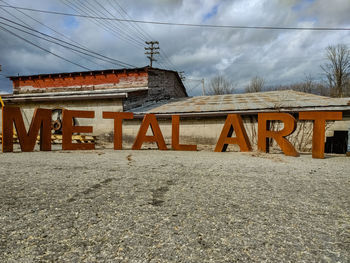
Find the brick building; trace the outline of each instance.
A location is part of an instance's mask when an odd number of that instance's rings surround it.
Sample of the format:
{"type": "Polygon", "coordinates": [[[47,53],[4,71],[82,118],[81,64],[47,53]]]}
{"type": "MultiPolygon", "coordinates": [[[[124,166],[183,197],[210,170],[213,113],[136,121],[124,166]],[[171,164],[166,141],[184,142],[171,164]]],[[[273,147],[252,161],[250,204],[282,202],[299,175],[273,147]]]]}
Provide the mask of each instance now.
{"type": "Polygon", "coordinates": [[[12,105],[21,107],[27,127],[30,125],[30,121],[35,108],[39,107],[52,109],[58,113],[62,108],[76,110],[91,110],[95,111],[95,118],[93,123],[89,120],[79,120],[79,125],[90,124],[95,125],[94,134],[97,135],[109,132],[113,130],[113,123],[102,118],[102,111],[124,111],[144,105],[173,98],[182,98],[188,96],[185,88],[177,72],[173,71],[154,68],[144,67],[145,68],[123,69],[116,69],[93,71],[62,73],[33,75],[27,76],[14,76],[10,77],[13,83],[13,94],[2,96],[6,105],[12,105]]]}

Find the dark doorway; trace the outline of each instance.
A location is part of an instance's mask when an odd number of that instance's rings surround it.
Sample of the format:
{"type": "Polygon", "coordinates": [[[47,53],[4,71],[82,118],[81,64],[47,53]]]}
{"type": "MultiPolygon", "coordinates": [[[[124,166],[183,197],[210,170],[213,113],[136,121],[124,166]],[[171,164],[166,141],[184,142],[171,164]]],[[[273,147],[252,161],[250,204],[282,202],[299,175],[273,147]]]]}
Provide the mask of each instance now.
{"type": "Polygon", "coordinates": [[[334,131],[334,136],[332,137],[327,137],[325,145],[325,153],[330,153],[345,154],[347,151],[348,135],[348,131],[334,131]]]}

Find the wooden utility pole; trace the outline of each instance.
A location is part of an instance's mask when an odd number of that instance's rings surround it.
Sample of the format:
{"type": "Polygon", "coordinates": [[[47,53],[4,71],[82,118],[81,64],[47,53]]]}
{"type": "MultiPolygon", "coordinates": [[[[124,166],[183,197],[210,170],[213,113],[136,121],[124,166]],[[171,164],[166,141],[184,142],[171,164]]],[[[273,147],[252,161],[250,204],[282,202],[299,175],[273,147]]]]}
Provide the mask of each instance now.
{"type": "Polygon", "coordinates": [[[205,91],[204,78],[201,80],[202,84],[202,95],[205,96],[205,91]]]}
{"type": "Polygon", "coordinates": [[[159,42],[157,41],[153,41],[147,42],[148,41],[144,42],[148,45],[149,45],[149,47],[145,47],[145,51],[146,50],[148,51],[144,53],[147,55],[150,55],[146,57],[150,60],[150,66],[152,69],[153,61],[157,61],[154,57],[155,54],[159,54],[159,52],[157,50],[161,49],[159,47],[159,42]]]}
{"type": "Polygon", "coordinates": [[[178,74],[181,80],[184,81],[185,81],[186,78],[185,75],[184,71],[180,71],[179,73],[178,71],[178,74]]]}
{"type": "MultiPolygon", "coordinates": [[[[2,108],[5,106],[3,101],[0,95],[0,103],[2,108]]],[[[0,65],[0,73],[2,71],[1,64],[0,65]]]]}

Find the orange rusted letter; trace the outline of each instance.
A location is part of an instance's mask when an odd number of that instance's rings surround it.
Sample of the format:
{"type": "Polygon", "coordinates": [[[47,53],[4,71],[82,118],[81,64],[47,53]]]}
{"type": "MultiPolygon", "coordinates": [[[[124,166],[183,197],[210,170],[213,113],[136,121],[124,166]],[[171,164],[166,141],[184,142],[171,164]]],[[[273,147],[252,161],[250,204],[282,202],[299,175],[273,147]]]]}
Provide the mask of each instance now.
{"type": "Polygon", "coordinates": [[[154,114],[146,114],[144,117],[138,133],[134,143],[132,147],[133,150],[137,150],[141,149],[143,142],[156,142],[159,149],[162,150],[167,150],[167,148],[157,120],[154,114]],[[151,126],[152,132],[153,132],[153,136],[147,136],[146,134],[149,126],[151,126]]]}
{"type": "Polygon", "coordinates": [[[180,116],[178,115],[172,115],[172,147],[174,150],[185,151],[195,151],[197,150],[197,146],[195,145],[189,145],[179,144],[179,133],[180,127],[179,129],[180,116]]]}
{"type": "Polygon", "coordinates": [[[39,108],[35,109],[33,118],[27,134],[21,113],[20,108],[16,107],[2,107],[2,129],[3,133],[2,144],[2,152],[13,152],[13,124],[14,122],[17,133],[21,149],[24,152],[30,152],[34,149],[38,134],[40,129],[40,151],[51,151],[51,110],[39,108]]]}
{"type": "Polygon", "coordinates": [[[63,110],[62,123],[62,150],[91,150],[95,149],[94,143],[82,143],[78,144],[76,143],[72,143],[72,137],[73,133],[93,133],[93,127],[89,126],[73,126],[73,118],[94,118],[95,112],[93,111],[87,111],[67,110],[63,110]]]}
{"type": "Polygon", "coordinates": [[[215,152],[225,152],[228,146],[228,144],[238,144],[239,146],[241,151],[244,152],[251,151],[251,146],[245,129],[242,120],[240,116],[236,114],[229,114],[226,120],[220,136],[216,146],[215,148],[215,152]],[[234,130],[236,134],[236,137],[232,138],[232,136],[234,130]]]}
{"type": "Polygon", "coordinates": [[[324,158],[325,140],[325,125],[327,120],[342,120],[342,112],[300,112],[299,115],[299,119],[302,120],[313,120],[314,122],[313,128],[312,149],[312,157],[315,158],[324,158]]]}
{"type": "Polygon", "coordinates": [[[269,152],[269,147],[268,138],[272,138],[276,140],[277,144],[278,144],[285,155],[298,157],[299,154],[292,145],[285,137],[293,133],[296,127],[296,122],[295,118],[291,115],[286,113],[258,113],[258,150],[265,152],[269,152]],[[283,121],[284,127],[281,131],[270,131],[268,128],[269,122],[275,120],[283,121]]]}
{"type": "Polygon", "coordinates": [[[121,150],[122,148],[122,123],[123,119],[133,119],[133,113],[129,112],[103,112],[103,118],[106,119],[114,119],[114,149],[117,150],[121,150]]]}

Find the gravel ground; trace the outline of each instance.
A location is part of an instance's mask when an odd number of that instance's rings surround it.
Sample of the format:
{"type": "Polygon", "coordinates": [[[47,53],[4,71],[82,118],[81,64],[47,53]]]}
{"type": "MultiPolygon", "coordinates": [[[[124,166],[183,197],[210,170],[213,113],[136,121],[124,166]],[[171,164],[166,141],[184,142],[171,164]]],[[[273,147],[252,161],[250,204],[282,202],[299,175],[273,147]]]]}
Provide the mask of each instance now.
{"type": "Polygon", "coordinates": [[[324,160],[312,159],[310,155],[304,155],[298,158],[288,157],[278,154],[193,152],[156,151],[152,150],[130,151],[97,150],[72,152],[64,151],[0,154],[0,262],[350,262],[350,157],[330,156],[324,160]]]}

